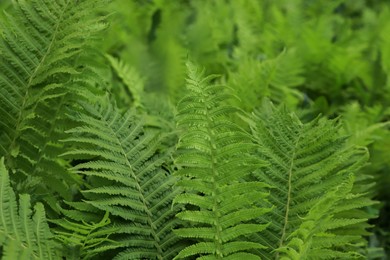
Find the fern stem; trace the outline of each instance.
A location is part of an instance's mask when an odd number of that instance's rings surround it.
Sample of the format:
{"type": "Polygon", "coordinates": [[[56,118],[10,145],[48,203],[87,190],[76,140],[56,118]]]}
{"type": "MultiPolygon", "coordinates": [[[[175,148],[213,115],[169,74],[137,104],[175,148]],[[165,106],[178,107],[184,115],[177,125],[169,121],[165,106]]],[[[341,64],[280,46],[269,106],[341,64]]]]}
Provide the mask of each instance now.
{"type": "MultiPolygon", "coordinates": [[[[213,178],[212,177],[214,194],[213,201],[213,206],[212,210],[215,217],[214,227],[216,232],[216,236],[214,242],[216,249],[217,259],[223,259],[224,255],[223,254],[223,250],[221,232],[220,224],[219,219],[220,218],[219,213],[220,212],[219,207],[218,195],[219,191],[218,183],[215,178],[218,176],[218,172],[216,168],[216,151],[215,136],[211,130],[209,130],[213,128],[213,123],[211,117],[210,119],[209,110],[204,102],[204,107],[206,112],[207,124],[208,124],[207,131],[210,138],[211,152],[211,166],[213,178]]],[[[204,98],[208,98],[205,95],[204,98]]]]}
{"type": "MultiPolygon", "coordinates": [[[[288,173],[288,189],[287,198],[286,209],[283,227],[279,245],[280,249],[283,245],[286,238],[286,235],[289,218],[289,212],[291,200],[292,186],[292,169],[294,164],[294,160],[296,155],[297,147],[301,137],[301,133],[300,133],[294,146],[294,150],[292,155],[288,173]]],[[[279,259],[279,251],[276,255],[276,259],[279,259]]]]}

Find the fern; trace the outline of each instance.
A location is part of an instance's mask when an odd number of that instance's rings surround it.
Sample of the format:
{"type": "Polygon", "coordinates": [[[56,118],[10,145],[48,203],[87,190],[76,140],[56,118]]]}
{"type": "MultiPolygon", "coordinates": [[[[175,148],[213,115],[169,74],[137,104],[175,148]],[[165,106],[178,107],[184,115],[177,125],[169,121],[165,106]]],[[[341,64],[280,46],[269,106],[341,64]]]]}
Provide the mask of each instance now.
{"type": "Polygon", "coordinates": [[[390,24],[386,18],[389,14],[390,13],[390,9],[387,5],[383,10],[380,16],[380,20],[379,21],[381,26],[380,30],[379,41],[380,39],[380,44],[379,46],[382,57],[381,62],[382,67],[386,74],[386,87],[380,90],[382,90],[387,94],[386,97],[390,97],[389,88],[390,90],[390,77],[389,79],[390,71],[390,65],[388,60],[390,56],[390,47],[389,49],[390,38],[388,33],[390,30],[390,24]]]}
{"type": "MultiPolygon", "coordinates": [[[[69,219],[64,219],[50,220],[50,222],[56,224],[59,228],[53,230],[56,239],[61,242],[62,245],[65,245],[67,254],[66,254],[68,258],[77,259],[89,259],[102,252],[120,247],[121,243],[109,239],[110,235],[118,231],[118,228],[109,227],[110,223],[111,223],[108,211],[98,223],[88,223],[83,220],[79,223],[74,221],[69,220],[70,216],[63,210],[60,211],[69,219]]],[[[76,212],[81,216],[82,211],[76,212]]]]}
{"type": "Polygon", "coordinates": [[[237,259],[245,257],[252,259],[259,259],[248,250],[265,247],[246,239],[247,235],[263,231],[268,224],[258,224],[253,221],[271,209],[258,206],[266,196],[266,184],[259,182],[242,182],[243,178],[264,164],[251,155],[254,148],[245,132],[229,120],[229,116],[235,109],[223,103],[230,96],[225,91],[224,86],[211,84],[214,76],[205,77],[192,63],[188,63],[188,72],[187,87],[189,94],[181,100],[178,106],[177,124],[181,132],[179,139],[178,150],[175,162],[179,169],[176,174],[180,177],[179,185],[185,192],[176,196],[175,203],[181,203],[189,205],[187,209],[177,214],[179,218],[191,224],[191,227],[175,230],[179,236],[194,239],[195,244],[187,247],[179,253],[175,259],[196,256],[200,259],[237,259]]]}
{"type": "Polygon", "coordinates": [[[364,241],[363,236],[367,234],[365,230],[368,226],[365,221],[372,216],[364,212],[363,208],[374,203],[356,181],[348,180],[350,174],[354,174],[363,166],[367,159],[367,152],[347,145],[344,137],[339,136],[338,131],[339,126],[336,122],[317,119],[304,125],[293,115],[288,113],[283,109],[275,109],[270,103],[262,107],[262,114],[257,113],[254,118],[253,131],[259,145],[261,157],[270,163],[265,169],[255,174],[255,178],[274,187],[269,198],[270,203],[276,208],[264,218],[273,223],[258,240],[269,247],[269,251],[263,253],[263,257],[268,258],[274,257],[281,258],[280,251],[285,253],[292,248],[297,252],[293,254],[293,250],[287,254],[294,259],[351,259],[364,256],[358,253],[364,241]]]}
{"type": "Polygon", "coordinates": [[[94,106],[87,104],[83,105],[85,112],[74,115],[74,119],[81,125],[66,132],[72,135],[65,141],[69,144],[73,144],[75,148],[62,155],[76,159],[90,158],[87,162],[76,165],[73,169],[78,173],[89,177],[90,183],[83,192],[86,203],[115,217],[115,223],[111,238],[121,242],[122,251],[118,253],[115,259],[171,259],[181,247],[177,237],[170,231],[178,224],[173,215],[178,211],[178,207],[170,207],[176,192],[172,187],[176,180],[161,167],[167,159],[167,153],[159,150],[161,139],[155,132],[144,130],[142,120],[129,111],[122,115],[118,109],[104,100],[101,105],[94,106]]]}
{"type": "MultiPolygon", "coordinates": [[[[343,252],[329,249],[328,247],[346,244],[350,243],[354,238],[352,235],[337,236],[330,234],[328,231],[333,229],[335,225],[333,216],[337,211],[337,204],[342,202],[351,191],[353,184],[354,178],[350,177],[335,188],[326,193],[310,210],[307,215],[303,218],[302,224],[293,232],[286,246],[280,247],[277,251],[282,253],[280,259],[292,259],[296,260],[301,259],[327,259],[331,258],[344,259],[360,258],[363,257],[356,252],[343,252]]],[[[347,224],[347,220],[344,220],[347,224]]]]}
{"type": "Polygon", "coordinates": [[[106,55],[106,57],[114,71],[121,80],[126,88],[121,91],[116,91],[120,93],[118,95],[117,93],[118,99],[130,96],[125,93],[129,93],[132,98],[131,103],[126,101],[123,103],[130,103],[133,107],[137,108],[141,108],[143,103],[141,99],[144,89],[144,85],[143,80],[136,70],[132,67],[129,67],[124,61],[116,59],[110,55],[106,55]]]}
{"type": "Polygon", "coordinates": [[[312,1],[308,0],[278,1],[243,0],[239,1],[162,1],[116,0],[108,6],[110,0],[2,0],[0,4],[0,126],[0,195],[0,259],[220,259],[384,259],[389,250],[388,220],[389,122],[390,29],[388,1],[312,1]],[[202,72],[190,62],[186,65],[187,56],[206,68],[202,72]],[[112,26],[103,38],[96,41],[107,22],[112,26]],[[276,108],[267,102],[261,107],[263,97],[283,106],[276,108]],[[300,119],[283,107],[302,113],[300,119]],[[335,119],[315,118],[318,112],[335,119]],[[234,89],[235,99],[225,84],[234,89]],[[178,102],[177,111],[169,101],[178,102]],[[383,201],[379,205],[372,197],[383,201]]]}
{"type": "Polygon", "coordinates": [[[12,260],[16,259],[20,260],[41,259],[59,259],[61,256],[58,249],[59,245],[52,239],[53,237],[46,220],[45,211],[43,205],[39,203],[34,206],[34,215],[31,207],[30,196],[25,194],[19,195],[19,203],[17,203],[17,196],[10,185],[10,181],[9,176],[4,164],[4,158],[0,158],[0,252],[2,255],[1,259],[8,260],[12,260]]]}
{"type": "Polygon", "coordinates": [[[239,59],[237,71],[230,73],[229,82],[236,91],[240,98],[237,102],[237,106],[241,107],[249,112],[258,107],[261,103],[262,98],[268,97],[273,101],[277,103],[283,103],[289,106],[297,105],[302,99],[302,94],[295,87],[303,84],[302,69],[301,61],[294,51],[285,51],[274,58],[270,58],[260,61],[256,58],[248,57],[244,55],[239,59]],[[241,83],[246,81],[246,85],[241,83]]]}
{"type": "MultiPolygon", "coordinates": [[[[74,90],[75,82],[80,82],[81,72],[78,68],[77,60],[91,38],[105,26],[100,18],[93,18],[93,11],[103,2],[99,1],[49,0],[35,1],[15,1],[10,14],[6,13],[6,17],[1,23],[3,36],[0,40],[0,102],[1,106],[0,113],[1,122],[0,127],[0,155],[5,157],[5,164],[15,173],[11,179],[18,183],[18,189],[21,193],[34,191],[34,200],[43,199],[55,210],[56,198],[46,194],[58,194],[63,198],[70,199],[72,195],[69,191],[72,185],[81,184],[78,176],[68,174],[65,162],[57,157],[64,149],[58,140],[63,136],[63,126],[67,124],[64,111],[70,100],[67,95],[74,90]]],[[[87,77],[87,70],[83,70],[83,77],[87,77]]]]}

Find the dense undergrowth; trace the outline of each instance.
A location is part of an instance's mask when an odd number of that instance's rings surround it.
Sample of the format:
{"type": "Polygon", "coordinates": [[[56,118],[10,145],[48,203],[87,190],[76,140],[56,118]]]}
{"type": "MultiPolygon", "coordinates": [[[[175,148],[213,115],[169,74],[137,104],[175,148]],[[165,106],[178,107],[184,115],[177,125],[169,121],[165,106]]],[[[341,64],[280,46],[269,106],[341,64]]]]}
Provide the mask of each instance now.
{"type": "Polygon", "coordinates": [[[386,259],[390,252],[390,158],[390,5],[388,1],[339,0],[325,1],[293,0],[192,1],[186,0],[17,0],[0,2],[3,11],[0,17],[0,249],[1,259],[318,259],[386,259]]]}

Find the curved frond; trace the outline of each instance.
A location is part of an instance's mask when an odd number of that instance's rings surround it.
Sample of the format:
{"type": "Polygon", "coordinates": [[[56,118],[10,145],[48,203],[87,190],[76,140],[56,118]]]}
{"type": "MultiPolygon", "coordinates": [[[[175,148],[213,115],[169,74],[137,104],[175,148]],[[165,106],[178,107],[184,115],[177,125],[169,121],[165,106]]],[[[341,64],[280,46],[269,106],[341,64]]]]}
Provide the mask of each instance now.
{"type": "MultiPolygon", "coordinates": [[[[118,228],[110,227],[111,222],[107,211],[106,213],[100,221],[96,223],[95,222],[87,223],[85,220],[80,223],[66,219],[48,220],[52,223],[57,225],[59,227],[53,230],[56,239],[60,241],[66,247],[68,252],[67,255],[77,255],[82,259],[89,259],[95,255],[108,250],[114,249],[121,246],[121,243],[114,241],[109,238],[111,234],[113,234],[118,231],[118,228]]],[[[61,212],[67,217],[66,211],[62,210],[61,212]]],[[[78,215],[84,214],[82,211],[78,211],[78,215]]]]}

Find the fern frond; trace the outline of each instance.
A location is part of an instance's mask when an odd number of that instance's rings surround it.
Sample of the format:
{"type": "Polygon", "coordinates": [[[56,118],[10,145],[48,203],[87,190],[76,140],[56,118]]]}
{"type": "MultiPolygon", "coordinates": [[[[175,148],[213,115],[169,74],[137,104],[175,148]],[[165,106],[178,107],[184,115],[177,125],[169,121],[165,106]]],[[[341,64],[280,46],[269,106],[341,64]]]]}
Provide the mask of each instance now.
{"type": "Polygon", "coordinates": [[[236,71],[230,73],[229,83],[237,90],[238,95],[241,99],[237,105],[250,112],[261,105],[262,98],[267,97],[277,103],[283,103],[291,106],[295,105],[302,100],[303,95],[295,88],[304,82],[302,75],[302,63],[294,50],[284,51],[274,58],[270,58],[260,62],[257,58],[246,57],[242,57],[240,62],[236,71]]]}
{"type": "MultiPolygon", "coordinates": [[[[71,250],[73,255],[77,251],[79,251],[78,256],[82,259],[88,259],[99,253],[119,247],[120,243],[112,240],[108,237],[119,230],[116,228],[108,227],[111,223],[108,212],[107,212],[100,221],[96,223],[88,223],[84,221],[81,223],[70,221],[67,219],[50,220],[49,222],[56,224],[59,228],[54,229],[55,239],[59,240],[64,245],[71,250]]],[[[80,210],[78,213],[82,213],[80,210]]]]}
{"type": "MultiPolygon", "coordinates": [[[[292,237],[286,246],[277,249],[278,252],[282,252],[281,259],[287,258],[290,259],[325,259],[337,257],[339,259],[351,259],[362,256],[355,252],[339,252],[329,249],[329,247],[349,243],[356,239],[356,237],[352,235],[346,236],[338,236],[326,232],[334,225],[333,220],[334,210],[336,208],[337,203],[341,201],[351,192],[353,184],[353,177],[349,176],[350,178],[344,181],[339,185],[327,193],[314,205],[303,219],[302,223],[290,236],[292,237]]],[[[346,220],[343,221],[348,225],[346,220]]]]}
{"type": "Polygon", "coordinates": [[[371,216],[363,211],[365,207],[373,204],[368,194],[358,191],[359,184],[349,178],[350,174],[355,174],[367,161],[367,151],[346,145],[346,138],[339,135],[338,130],[340,125],[333,121],[318,119],[306,124],[301,123],[295,115],[289,113],[284,109],[275,109],[271,104],[267,103],[263,107],[262,114],[258,113],[254,116],[253,133],[259,145],[261,157],[271,164],[255,174],[255,178],[273,186],[269,198],[269,202],[276,207],[272,212],[266,215],[265,219],[273,222],[258,241],[270,247],[270,251],[262,253],[265,258],[277,257],[282,259],[278,251],[290,254],[288,259],[328,259],[324,256],[336,258],[357,256],[361,246],[364,242],[363,236],[367,234],[367,219],[371,216]],[[319,257],[323,254],[324,258],[319,257]]]}
{"type": "Polygon", "coordinates": [[[222,259],[229,258],[233,259],[240,254],[245,254],[254,259],[259,259],[256,255],[250,254],[248,250],[264,247],[260,244],[248,241],[247,235],[260,232],[266,228],[267,224],[258,224],[254,221],[271,209],[257,206],[266,198],[266,184],[259,182],[243,182],[244,178],[264,163],[252,156],[254,147],[248,135],[228,118],[236,109],[226,104],[226,96],[224,87],[210,83],[216,76],[205,77],[192,63],[188,63],[188,72],[187,87],[189,94],[182,99],[178,105],[177,125],[180,130],[178,149],[175,163],[180,168],[176,174],[181,178],[178,184],[185,192],[176,196],[174,202],[188,205],[188,209],[177,214],[178,218],[191,223],[192,227],[175,230],[179,236],[194,239],[196,243],[180,251],[175,259],[197,256],[201,259],[222,259]]]}
{"type": "Polygon", "coordinates": [[[85,49],[90,39],[105,26],[101,17],[95,17],[94,10],[103,2],[99,0],[87,1],[61,0],[25,1],[14,1],[13,7],[1,22],[2,30],[2,36],[0,40],[0,108],[0,155],[5,157],[5,164],[15,173],[11,179],[19,184],[17,188],[21,192],[29,192],[34,194],[32,200],[44,200],[54,211],[57,200],[54,196],[45,196],[49,194],[55,194],[70,201],[72,194],[68,192],[72,185],[81,184],[78,176],[69,174],[66,170],[66,163],[57,156],[62,153],[63,146],[58,140],[62,139],[65,122],[65,109],[69,100],[68,94],[72,92],[70,87],[81,77],[88,77],[86,70],[79,70],[77,60],[85,49]],[[45,182],[40,181],[45,178],[45,182]]]}
{"type": "Polygon", "coordinates": [[[65,75],[78,73],[72,65],[73,61],[82,50],[85,43],[86,34],[92,34],[103,27],[101,23],[96,23],[96,19],[87,19],[90,14],[92,6],[99,1],[32,1],[27,3],[23,1],[15,1],[13,14],[6,14],[7,19],[1,24],[4,28],[1,40],[1,59],[0,64],[2,73],[0,78],[2,89],[2,118],[8,118],[3,123],[5,131],[2,141],[8,140],[0,145],[3,154],[8,154],[16,151],[16,140],[25,126],[25,120],[33,115],[33,107],[39,100],[35,95],[39,93],[42,99],[46,98],[42,89],[52,90],[56,84],[62,84],[69,80],[65,75]],[[48,86],[48,80],[52,80],[48,86]]]}
{"type": "Polygon", "coordinates": [[[178,206],[171,208],[172,201],[177,192],[172,188],[176,179],[168,174],[162,167],[168,158],[166,153],[159,150],[161,139],[155,132],[144,130],[142,120],[129,111],[122,115],[118,108],[104,100],[98,105],[83,104],[84,112],[76,114],[73,119],[81,124],[67,132],[72,136],[65,141],[75,147],[62,156],[73,158],[89,158],[87,162],[80,163],[73,168],[74,171],[87,177],[90,182],[87,189],[83,191],[86,203],[104,212],[109,212],[112,218],[116,220],[113,228],[119,227],[110,238],[120,241],[122,249],[114,259],[171,259],[181,247],[177,237],[170,231],[176,226],[178,221],[174,217],[178,210],[178,206]]]}
{"type": "Polygon", "coordinates": [[[52,239],[53,237],[46,220],[45,211],[43,205],[39,203],[34,206],[34,215],[31,207],[30,196],[25,194],[19,195],[19,203],[17,203],[16,196],[10,184],[9,176],[4,164],[4,158],[0,158],[0,247],[2,254],[2,259],[6,260],[23,259],[57,259],[61,257],[59,248],[57,243],[52,239]]]}
{"type": "Polygon", "coordinates": [[[142,102],[141,97],[143,96],[144,86],[143,80],[135,68],[131,67],[126,63],[122,60],[117,59],[109,55],[105,55],[110,64],[113,69],[117,75],[122,81],[126,88],[117,90],[118,94],[117,93],[118,99],[125,97],[129,97],[129,93],[132,99],[132,103],[133,107],[138,108],[142,108],[142,102]]]}

